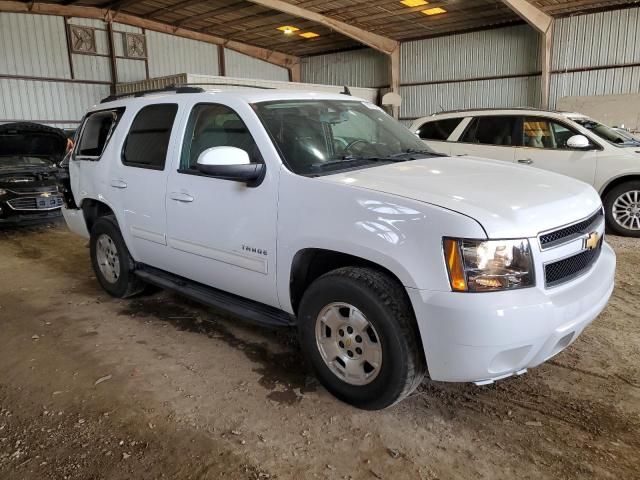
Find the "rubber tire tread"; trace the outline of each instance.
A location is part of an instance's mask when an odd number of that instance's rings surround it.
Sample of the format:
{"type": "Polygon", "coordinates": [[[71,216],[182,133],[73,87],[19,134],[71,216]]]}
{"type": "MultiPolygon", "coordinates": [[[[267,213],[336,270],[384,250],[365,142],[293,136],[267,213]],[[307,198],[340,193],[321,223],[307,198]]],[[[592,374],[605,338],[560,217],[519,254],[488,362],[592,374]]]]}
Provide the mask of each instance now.
{"type": "Polygon", "coordinates": [[[135,263],[128,250],[122,236],[115,216],[111,215],[107,215],[98,218],[95,222],[92,228],[90,238],[90,253],[92,266],[96,277],[104,290],[112,296],[119,298],[125,298],[133,296],[141,292],[145,289],[146,284],[135,275],[135,263]],[[120,261],[120,276],[115,284],[108,282],[102,274],[97,264],[96,253],[96,248],[97,238],[104,233],[109,235],[112,239],[117,249],[120,261]]]}
{"type": "MultiPolygon", "coordinates": [[[[318,374],[318,368],[326,370],[324,375],[319,374],[320,380],[330,392],[342,400],[359,408],[370,410],[377,410],[391,406],[401,401],[413,392],[422,381],[427,370],[423,350],[415,317],[404,287],[398,282],[383,272],[363,267],[343,267],[327,273],[315,280],[307,289],[301,301],[299,312],[299,327],[301,344],[311,364],[318,374]],[[319,311],[309,311],[313,298],[321,294],[321,290],[330,285],[335,285],[336,282],[351,283],[370,292],[391,320],[390,324],[398,329],[395,335],[406,344],[401,348],[404,358],[399,360],[406,366],[404,380],[382,396],[371,398],[345,394],[343,385],[347,385],[347,389],[355,388],[332,373],[322,360],[315,342],[315,322],[319,311]],[[324,381],[328,371],[335,381],[324,381]],[[313,348],[315,356],[309,355],[313,348]]],[[[380,336],[382,336],[380,325],[374,325],[380,336]]],[[[333,300],[327,299],[325,305],[333,300]]],[[[385,365],[383,360],[383,371],[385,365]]]]}

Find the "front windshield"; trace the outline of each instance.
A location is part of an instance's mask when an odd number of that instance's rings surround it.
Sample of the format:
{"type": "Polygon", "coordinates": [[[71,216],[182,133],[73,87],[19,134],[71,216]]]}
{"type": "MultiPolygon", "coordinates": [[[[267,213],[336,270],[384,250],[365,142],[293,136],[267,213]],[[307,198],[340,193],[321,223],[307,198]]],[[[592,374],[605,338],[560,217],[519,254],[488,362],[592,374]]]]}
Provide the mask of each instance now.
{"type": "Polygon", "coordinates": [[[304,175],[321,175],[347,169],[362,168],[380,163],[405,161],[434,154],[420,139],[376,106],[367,102],[350,100],[296,100],[292,101],[273,101],[254,104],[254,109],[279,148],[287,165],[293,172],[304,175]]]}
{"type": "Polygon", "coordinates": [[[39,167],[50,166],[53,164],[51,162],[45,159],[40,157],[24,156],[16,156],[12,155],[10,156],[0,156],[0,169],[39,167]]]}
{"type": "Polygon", "coordinates": [[[572,118],[572,120],[601,138],[616,146],[639,146],[640,142],[627,134],[623,133],[589,118],[580,117],[578,118],[572,118]]]}

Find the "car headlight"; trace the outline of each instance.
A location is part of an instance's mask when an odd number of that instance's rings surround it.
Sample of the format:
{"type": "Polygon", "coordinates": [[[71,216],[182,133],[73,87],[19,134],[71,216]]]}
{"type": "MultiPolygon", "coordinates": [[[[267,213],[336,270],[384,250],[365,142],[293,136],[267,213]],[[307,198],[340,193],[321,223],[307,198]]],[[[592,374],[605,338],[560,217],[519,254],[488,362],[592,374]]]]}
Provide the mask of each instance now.
{"type": "Polygon", "coordinates": [[[505,240],[476,240],[444,238],[444,253],[452,290],[460,292],[484,292],[516,289],[534,286],[535,282],[533,263],[529,241],[525,239],[505,240]]]}

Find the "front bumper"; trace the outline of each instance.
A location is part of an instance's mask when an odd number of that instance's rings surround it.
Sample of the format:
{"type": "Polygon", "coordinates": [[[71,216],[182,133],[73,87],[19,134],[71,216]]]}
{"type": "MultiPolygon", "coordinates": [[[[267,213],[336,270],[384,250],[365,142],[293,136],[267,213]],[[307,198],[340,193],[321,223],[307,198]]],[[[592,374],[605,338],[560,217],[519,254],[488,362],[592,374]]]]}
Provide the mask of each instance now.
{"type": "Polygon", "coordinates": [[[432,380],[487,383],[518,373],[542,363],[555,355],[571,344],[605,307],[613,291],[615,270],[615,253],[605,242],[599,258],[587,274],[558,288],[546,290],[542,287],[494,293],[471,293],[441,292],[407,289],[417,317],[430,376],[432,380]]]}

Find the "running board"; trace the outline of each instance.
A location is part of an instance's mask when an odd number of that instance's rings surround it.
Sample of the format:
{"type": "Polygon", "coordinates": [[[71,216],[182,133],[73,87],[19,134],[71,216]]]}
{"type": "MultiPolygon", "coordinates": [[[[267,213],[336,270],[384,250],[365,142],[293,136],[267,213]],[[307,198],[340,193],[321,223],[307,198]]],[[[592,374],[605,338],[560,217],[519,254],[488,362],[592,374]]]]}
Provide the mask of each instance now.
{"type": "Polygon", "coordinates": [[[220,309],[245,319],[252,323],[264,326],[274,327],[293,326],[296,322],[295,317],[279,309],[213,288],[143,264],[139,264],[134,273],[144,281],[187,297],[205,305],[220,309]]]}

